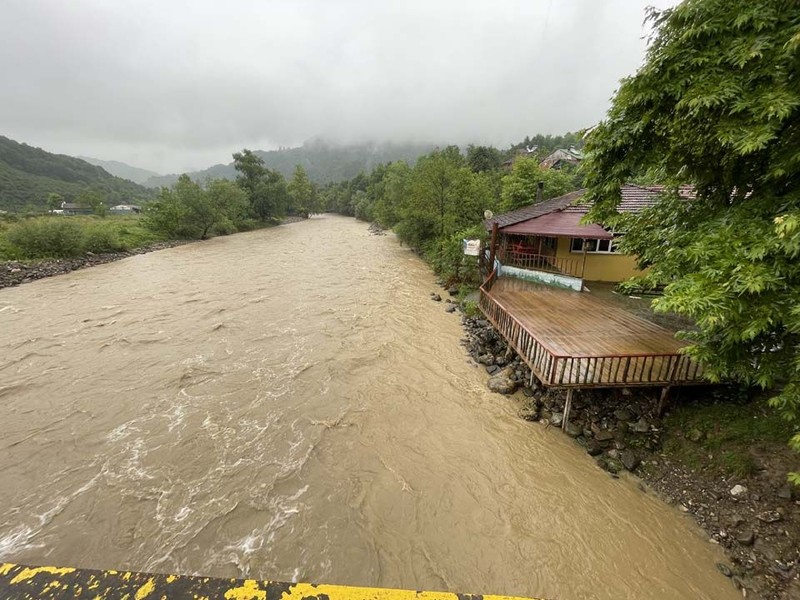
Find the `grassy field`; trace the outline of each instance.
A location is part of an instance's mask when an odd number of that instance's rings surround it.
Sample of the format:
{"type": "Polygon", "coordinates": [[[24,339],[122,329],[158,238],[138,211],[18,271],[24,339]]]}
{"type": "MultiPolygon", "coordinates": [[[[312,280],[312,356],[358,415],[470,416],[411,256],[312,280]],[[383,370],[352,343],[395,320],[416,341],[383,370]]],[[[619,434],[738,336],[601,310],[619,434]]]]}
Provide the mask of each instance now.
{"type": "Polygon", "coordinates": [[[104,218],[93,216],[43,216],[16,220],[0,220],[0,260],[30,260],[81,256],[90,253],[118,252],[145,246],[165,239],[165,237],[147,228],[140,216],[108,216],[104,218]]]}

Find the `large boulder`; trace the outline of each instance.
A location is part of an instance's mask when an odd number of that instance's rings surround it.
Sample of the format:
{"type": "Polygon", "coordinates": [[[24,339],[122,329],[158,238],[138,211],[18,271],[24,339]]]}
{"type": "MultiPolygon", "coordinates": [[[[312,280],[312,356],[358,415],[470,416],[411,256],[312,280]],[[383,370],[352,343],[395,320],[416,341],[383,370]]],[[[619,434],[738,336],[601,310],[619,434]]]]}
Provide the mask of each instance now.
{"type": "Polygon", "coordinates": [[[513,377],[513,369],[507,368],[489,378],[488,385],[489,389],[494,392],[504,394],[512,394],[517,389],[518,384],[513,377]]]}

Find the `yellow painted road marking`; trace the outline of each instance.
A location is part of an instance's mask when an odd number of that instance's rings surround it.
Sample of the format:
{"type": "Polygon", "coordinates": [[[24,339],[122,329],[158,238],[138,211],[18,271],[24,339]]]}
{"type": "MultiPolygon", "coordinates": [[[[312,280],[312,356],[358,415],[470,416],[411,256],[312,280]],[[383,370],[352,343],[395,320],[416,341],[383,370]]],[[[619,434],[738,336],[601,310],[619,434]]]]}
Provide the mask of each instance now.
{"type": "Polygon", "coordinates": [[[104,571],[41,566],[37,567],[5,563],[0,565],[0,598],[7,600],[35,598],[47,599],[77,597],[86,588],[96,600],[175,600],[179,599],[206,600],[210,598],[230,600],[526,600],[522,598],[504,596],[457,594],[450,592],[438,592],[299,583],[286,583],[248,579],[228,579],[172,575],[159,575],[134,572],[104,571]]]}

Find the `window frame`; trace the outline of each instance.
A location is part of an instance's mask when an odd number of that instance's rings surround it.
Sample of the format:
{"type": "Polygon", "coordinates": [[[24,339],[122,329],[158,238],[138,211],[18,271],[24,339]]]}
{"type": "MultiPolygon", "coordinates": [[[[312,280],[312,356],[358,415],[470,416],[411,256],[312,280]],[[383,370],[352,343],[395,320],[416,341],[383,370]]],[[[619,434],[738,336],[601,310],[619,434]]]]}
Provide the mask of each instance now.
{"type": "Polygon", "coordinates": [[[594,249],[587,249],[585,254],[613,255],[622,254],[618,251],[616,241],[623,235],[620,233],[612,232],[613,238],[609,240],[605,240],[593,238],[587,239],[576,237],[570,238],[570,253],[575,254],[584,254],[583,246],[584,242],[595,242],[594,249]],[[608,250],[599,250],[600,244],[603,243],[608,243],[608,250]],[[579,245],[575,243],[579,241],[579,245]],[[577,245],[579,248],[575,249],[577,245]]]}

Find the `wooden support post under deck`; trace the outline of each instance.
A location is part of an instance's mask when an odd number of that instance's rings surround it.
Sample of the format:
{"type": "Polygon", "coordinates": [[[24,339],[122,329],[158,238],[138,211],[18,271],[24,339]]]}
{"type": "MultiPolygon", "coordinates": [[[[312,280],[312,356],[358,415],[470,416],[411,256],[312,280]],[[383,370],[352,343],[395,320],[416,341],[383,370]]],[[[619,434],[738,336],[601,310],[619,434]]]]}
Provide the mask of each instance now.
{"type": "Polygon", "coordinates": [[[662,415],[668,403],[668,397],[670,386],[664,386],[662,389],[657,409],[657,413],[659,417],[662,415]]]}
{"type": "Polygon", "coordinates": [[[567,425],[569,421],[569,416],[571,411],[571,407],[573,394],[573,388],[568,388],[567,393],[564,411],[562,423],[562,430],[566,431],[567,425]]]}

